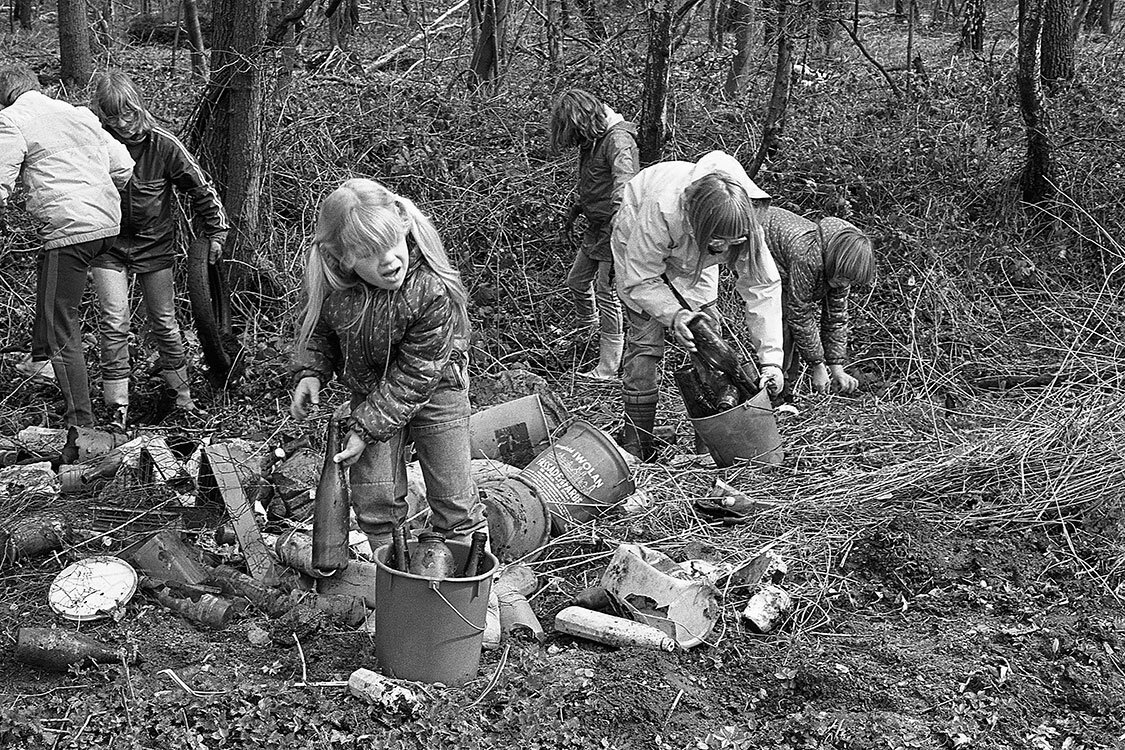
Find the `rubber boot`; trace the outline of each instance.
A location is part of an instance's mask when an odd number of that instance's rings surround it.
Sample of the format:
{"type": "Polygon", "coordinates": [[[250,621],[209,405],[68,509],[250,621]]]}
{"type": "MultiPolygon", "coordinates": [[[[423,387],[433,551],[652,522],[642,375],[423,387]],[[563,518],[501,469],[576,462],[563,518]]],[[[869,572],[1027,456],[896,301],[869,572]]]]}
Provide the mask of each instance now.
{"type": "Polygon", "coordinates": [[[129,378],[103,380],[103,400],[109,411],[111,425],[122,430],[126,428],[129,402],[129,378]]]}
{"type": "Polygon", "coordinates": [[[599,363],[592,371],[578,373],[581,377],[604,381],[616,379],[621,365],[624,343],[624,334],[606,334],[602,333],[599,340],[599,363]]]}
{"type": "Polygon", "coordinates": [[[622,448],[635,456],[643,462],[650,462],[655,455],[654,442],[654,433],[656,410],[656,403],[639,403],[626,399],[624,407],[625,421],[621,444],[622,448]]]}
{"type": "Polygon", "coordinates": [[[175,406],[177,410],[189,413],[198,413],[200,410],[194,402],[191,395],[187,367],[183,366],[174,370],[163,370],[162,375],[170,390],[175,391],[175,406]]]}

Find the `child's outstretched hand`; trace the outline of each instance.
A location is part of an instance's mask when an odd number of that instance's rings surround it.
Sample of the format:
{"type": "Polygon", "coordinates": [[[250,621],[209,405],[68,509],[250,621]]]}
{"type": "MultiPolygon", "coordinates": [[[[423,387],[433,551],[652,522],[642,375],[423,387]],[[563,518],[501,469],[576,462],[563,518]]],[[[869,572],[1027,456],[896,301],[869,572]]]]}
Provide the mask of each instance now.
{"type": "Polygon", "coordinates": [[[844,394],[851,394],[858,390],[859,383],[858,379],[847,373],[842,365],[833,365],[830,369],[831,386],[834,391],[844,394]]]}
{"type": "Polygon", "coordinates": [[[811,367],[812,388],[815,393],[822,395],[827,394],[832,380],[827,367],[822,361],[811,367]]]}
{"type": "Polygon", "coordinates": [[[223,248],[222,244],[217,240],[210,240],[208,258],[209,264],[214,265],[222,258],[223,248]]]}
{"type": "Polygon", "coordinates": [[[318,378],[311,376],[300,379],[293,393],[290,411],[295,420],[302,421],[308,416],[310,406],[318,406],[320,402],[319,396],[320,388],[320,382],[318,378]]]}
{"type": "Polygon", "coordinates": [[[333,457],[334,462],[349,466],[355,463],[359,458],[366,447],[366,444],[362,437],[355,431],[348,431],[345,445],[342,450],[333,457]]]}

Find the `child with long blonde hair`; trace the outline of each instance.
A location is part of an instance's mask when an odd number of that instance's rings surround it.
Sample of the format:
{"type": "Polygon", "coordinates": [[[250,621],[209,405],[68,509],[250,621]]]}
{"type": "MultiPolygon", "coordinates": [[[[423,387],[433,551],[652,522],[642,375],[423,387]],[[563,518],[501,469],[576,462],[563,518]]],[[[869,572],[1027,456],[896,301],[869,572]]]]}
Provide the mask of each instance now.
{"type": "Polygon", "coordinates": [[[625,185],[637,172],[639,165],[638,147],[635,140],[637,128],[593,95],[581,89],[572,89],[563,93],[554,104],[551,117],[551,146],[554,151],[575,146],[579,151],[579,169],[576,200],[568,217],[568,230],[579,214],[587,219],[582,239],[566,281],[574,301],[580,324],[598,333],[598,365],[591,371],[577,374],[602,381],[616,378],[621,362],[624,339],[621,308],[613,283],[613,258],[610,244],[611,222],[621,203],[625,185]]]}
{"type": "Polygon", "coordinates": [[[485,525],[470,470],[469,414],[467,362],[469,335],[466,292],[432,223],[413,202],[370,179],[348,179],[322,202],[306,268],[307,303],[302,316],[295,352],[297,372],[290,414],[303,421],[312,405],[319,404],[321,388],[335,375],[351,393],[346,443],[333,460],[350,467],[351,498],[360,528],[368,535],[373,550],[389,542],[393,528],[407,517],[404,448],[412,441],[424,476],[434,529],[455,540],[463,540],[485,525]]]}
{"type": "Polygon", "coordinates": [[[614,220],[611,240],[619,294],[623,303],[628,324],[622,376],[625,424],[621,446],[646,462],[654,456],[654,429],[666,328],[687,351],[696,351],[690,322],[703,314],[717,320],[718,274],[722,264],[733,272],[736,290],[743,299],[750,341],[761,367],[760,387],[777,394],[784,386],[780,278],[765,239],[761,222],[771,198],[751,180],[735,157],[715,150],[696,162],[672,161],[659,163],[641,170],[626,186],[621,207],[614,220]]]}

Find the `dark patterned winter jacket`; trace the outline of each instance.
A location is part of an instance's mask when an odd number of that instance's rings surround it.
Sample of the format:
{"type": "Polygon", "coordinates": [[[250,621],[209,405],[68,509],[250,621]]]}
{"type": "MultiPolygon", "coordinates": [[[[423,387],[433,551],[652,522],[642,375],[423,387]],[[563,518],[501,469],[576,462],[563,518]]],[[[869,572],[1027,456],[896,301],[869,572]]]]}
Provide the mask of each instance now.
{"type": "Polygon", "coordinates": [[[450,299],[443,283],[415,249],[411,251],[410,268],[402,287],[392,293],[361,283],[349,289],[332,291],[325,301],[318,322],[304,352],[299,354],[294,378],[315,376],[325,385],[335,373],[343,385],[363,401],[352,410],[350,426],[370,443],[386,440],[407,425],[443,380],[457,388],[467,388],[466,365],[468,346],[468,325],[455,314],[455,303],[450,299]]]}
{"type": "Polygon", "coordinates": [[[820,230],[816,223],[782,208],[769,207],[765,229],[767,242],[782,279],[783,316],[788,333],[793,337],[795,348],[806,363],[844,364],[847,356],[848,312],[849,288],[834,288],[828,285],[820,230]]]}
{"type": "Polygon", "coordinates": [[[610,247],[611,221],[621,203],[625,184],[637,173],[639,166],[638,148],[635,139],[637,127],[607,108],[607,129],[601,137],[581,148],[578,187],[578,202],[588,223],[584,239],[585,252],[594,260],[612,261],[612,252],[610,247]]]}

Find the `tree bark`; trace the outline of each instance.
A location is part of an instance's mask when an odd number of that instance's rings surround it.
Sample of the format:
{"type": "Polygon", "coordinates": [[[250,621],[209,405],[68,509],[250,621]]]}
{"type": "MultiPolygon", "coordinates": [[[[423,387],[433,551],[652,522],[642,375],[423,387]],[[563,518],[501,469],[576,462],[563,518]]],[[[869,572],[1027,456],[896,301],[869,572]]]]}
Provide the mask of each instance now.
{"type": "Polygon", "coordinates": [[[1070,0],[1044,0],[1042,15],[1042,28],[1040,42],[1041,66],[1041,78],[1047,93],[1051,94],[1059,84],[1073,80],[1075,72],[1075,61],[1074,40],[1071,33],[1071,17],[1072,9],[1070,0]]]}
{"type": "Polygon", "coordinates": [[[748,170],[748,174],[753,180],[767,159],[771,159],[778,151],[785,123],[790,94],[793,66],[793,41],[789,30],[788,11],[788,0],[776,0],[778,14],[777,21],[778,34],[775,73],[772,91],[759,148],[748,170]]]}
{"type": "Polygon", "coordinates": [[[474,33],[474,49],[470,64],[471,87],[476,87],[491,81],[496,77],[503,54],[502,43],[508,7],[508,0],[471,0],[470,4],[474,33]]]}
{"type": "Polygon", "coordinates": [[[199,18],[198,8],[196,0],[183,0],[183,8],[185,24],[190,50],[191,71],[194,77],[200,80],[205,79],[207,74],[204,52],[204,45],[199,18]]]}
{"type": "Polygon", "coordinates": [[[90,35],[86,12],[86,0],[58,0],[58,29],[60,45],[61,81],[68,86],[83,87],[88,83],[93,73],[93,64],[90,43],[90,35]]]}
{"type": "Polygon", "coordinates": [[[562,35],[559,20],[559,10],[555,0],[543,0],[543,7],[545,22],[545,30],[548,58],[549,73],[556,76],[560,68],[562,57],[562,35]]]}
{"type": "Polygon", "coordinates": [[[22,30],[32,30],[33,12],[33,0],[14,0],[14,14],[22,30]]]}
{"type": "Polygon", "coordinates": [[[985,17],[986,18],[984,0],[966,0],[964,7],[964,23],[962,27],[959,49],[963,51],[969,49],[974,52],[983,52],[985,17]]]}
{"type": "Polygon", "coordinates": [[[735,45],[735,54],[732,58],[725,86],[725,93],[728,99],[735,99],[744,95],[751,74],[754,18],[754,6],[744,0],[732,0],[729,8],[735,45]]]}
{"type": "Polygon", "coordinates": [[[662,3],[648,10],[649,43],[646,57],[638,149],[642,164],[650,164],[659,160],[665,136],[667,107],[667,98],[671,61],[672,30],[674,14],[669,3],[662,3]]]}
{"type": "Polygon", "coordinates": [[[1100,7],[1099,19],[1102,33],[1108,36],[1112,33],[1112,22],[1115,5],[1115,0],[1102,0],[1100,7]]]}
{"type": "Polygon", "coordinates": [[[228,256],[248,263],[259,245],[260,199],[263,176],[263,150],[262,111],[265,66],[262,53],[265,39],[266,0],[217,0],[213,3],[212,74],[191,133],[201,161],[218,187],[233,226],[228,245],[228,256]]]}
{"type": "Polygon", "coordinates": [[[1022,197],[1027,203],[1038,204],[1054,196],[1054,188],[1051,181],[1052,165],[1051,141],[1043,113],[1038,66],[1038,52],[1045,0],[1019,0],[1019,34],[1016,77],[1021,113],[1025,124],[1027,137],[1027,155],[1021,178],[1022,197]]]}
{"type": "Polygon", "coordinates": [[[339,0],[329,4],[327,9],[329,28],[330,45],[346,51],[349,47],[349,40],[352,33],[359,25],[359,15],[358,0],[339,0]]]}

